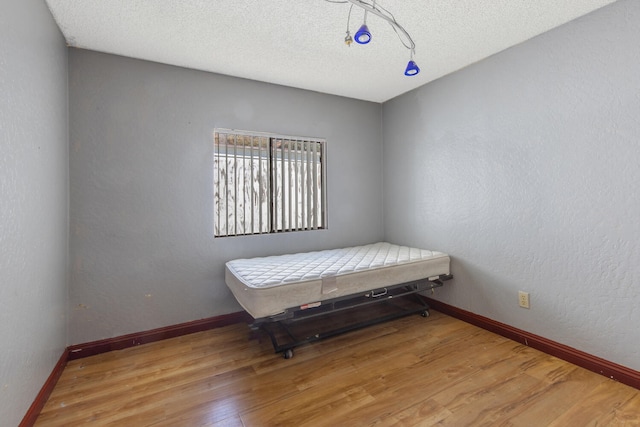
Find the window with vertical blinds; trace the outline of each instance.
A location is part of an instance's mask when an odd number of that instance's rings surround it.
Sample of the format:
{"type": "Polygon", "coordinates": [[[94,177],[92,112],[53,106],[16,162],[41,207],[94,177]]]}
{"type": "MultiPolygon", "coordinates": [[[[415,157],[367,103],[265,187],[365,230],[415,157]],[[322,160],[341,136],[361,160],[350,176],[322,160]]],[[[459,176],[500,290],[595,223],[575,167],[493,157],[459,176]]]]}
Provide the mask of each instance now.
{"type": "Polygon", "coordinates": [[[327,224],[325,177],[326,141],[322,139],[297,137],[222,129],[214,129],[214,236],[219,237],[321,229],[326,228],[327,224]]]}

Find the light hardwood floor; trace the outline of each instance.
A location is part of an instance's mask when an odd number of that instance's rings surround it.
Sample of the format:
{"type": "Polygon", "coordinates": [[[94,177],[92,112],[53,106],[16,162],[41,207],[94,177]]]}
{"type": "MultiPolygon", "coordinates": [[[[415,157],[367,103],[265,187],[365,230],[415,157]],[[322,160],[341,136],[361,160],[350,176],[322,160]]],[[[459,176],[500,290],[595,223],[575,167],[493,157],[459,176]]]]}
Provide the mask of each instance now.
{"type": "Polygon", "coordinates": [[[432,310],[429,318],[411,316],[298,348],[290,361],[274,354],[269,341],[249,340],[248,326],[239,324],[73,361],[69,363],[38,419],[36,426],[116,425],[121,426],[344,426],[396,425],[505,426],[640,426],[640,391],[595,374],[535,350],[432,310]]]}

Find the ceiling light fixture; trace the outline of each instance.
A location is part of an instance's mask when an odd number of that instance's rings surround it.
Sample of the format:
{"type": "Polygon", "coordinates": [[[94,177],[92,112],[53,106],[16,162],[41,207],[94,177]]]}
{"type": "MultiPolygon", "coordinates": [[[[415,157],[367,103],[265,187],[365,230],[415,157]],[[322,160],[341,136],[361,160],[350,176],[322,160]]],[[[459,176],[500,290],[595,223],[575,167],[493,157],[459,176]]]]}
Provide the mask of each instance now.
{"type": "Polygon", "coordinates": [[[410,59],[403,73],[407,76],[413,76],[419,73],[420,69],[413,58],[415,51],[415,44],[409,34],[396,20],[392,13],[380,6],[376,4],[376,0],[371,3],[363,0],[325,0],[331,3],[351,3],[348,16],[347,25],[346,36],[344,40],[346,45],[350,46],[354,40],[359,44],[367,44],[372,40],[372,36],[367,25],[367,12],[374,14],[388,22],[396,33],[401,42],[410,52],[410,59]],[[363,23],[353,39],[349,29],[351,13],[354,5],[364,9],[364,19],[363,23]]]}
{"type": "Polygon", "coordinates": [[[371,40],[371,35],[366,24],[363,24],[357,32],[356,32],[355,36],[355,41],[360,44],[366,44],[370,42],[371,40]]]}

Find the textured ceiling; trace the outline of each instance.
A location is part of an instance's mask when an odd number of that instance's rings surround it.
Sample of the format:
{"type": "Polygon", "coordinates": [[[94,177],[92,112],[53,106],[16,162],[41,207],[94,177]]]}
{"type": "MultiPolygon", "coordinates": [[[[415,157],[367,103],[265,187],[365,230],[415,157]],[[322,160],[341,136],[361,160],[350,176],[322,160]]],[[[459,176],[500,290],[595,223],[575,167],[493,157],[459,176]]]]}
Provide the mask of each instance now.
{"type": "MultiPolygon", "coordinates": [[[[350,3],[338,3],[320,0],[45,0],[70,46],[131,57],[376,102],[383,102],[615,1],[605,0],[378,0],[377,4],[389,10],[412,37],[416,45],[415,59],[422,71],[418,76],[406,77],[403,73],[410,55],[389,24],[377,16],[369,14],[367,21],[373,39],[371,44],[346,46],[344,40],[350,3]]],[[[353,35],[362,22],[363,11],[354,6],[350,28],[353,35]]]]}

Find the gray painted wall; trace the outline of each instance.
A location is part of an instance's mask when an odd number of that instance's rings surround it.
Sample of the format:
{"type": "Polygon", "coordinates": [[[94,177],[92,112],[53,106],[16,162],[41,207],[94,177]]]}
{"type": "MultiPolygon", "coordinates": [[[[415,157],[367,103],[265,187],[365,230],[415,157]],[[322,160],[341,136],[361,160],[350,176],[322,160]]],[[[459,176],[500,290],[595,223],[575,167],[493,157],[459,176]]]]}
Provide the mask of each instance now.
{"type": "Polygon", "coordinates": [[[634,369],[640,370],[640,219],[640,43],[640,2],[629,0],[616,3],[389,102],[383,105],[385,185],[385,235],[388,240],[450,252],[455,280],[436,293],[445,302],[574,347],[634,369]],[[517,307],[518,289],[531,293],[531,310],[517,307]]]}
{"type": "Polygon", "coordinates": [[[44,2],[40,0],[21,0],[0,2],[0,425],[13,426],[19,423],[62,354],[66,345],[68,206],[67,59],[64,41],[44,2]]]}
{"type": "Polygon", "coordinates": [[[82,50],[69,50],[70,155],[70,344],[76,344],[233,312],[241,310],[224,283],[224,263],[230,259],[318,249],[373,242],[383,237],[381,105],[82,50]],[[214,127],[220,127],[327,138],[329,230],[214,239],[212,228],[212,164],[214,127]]]}

